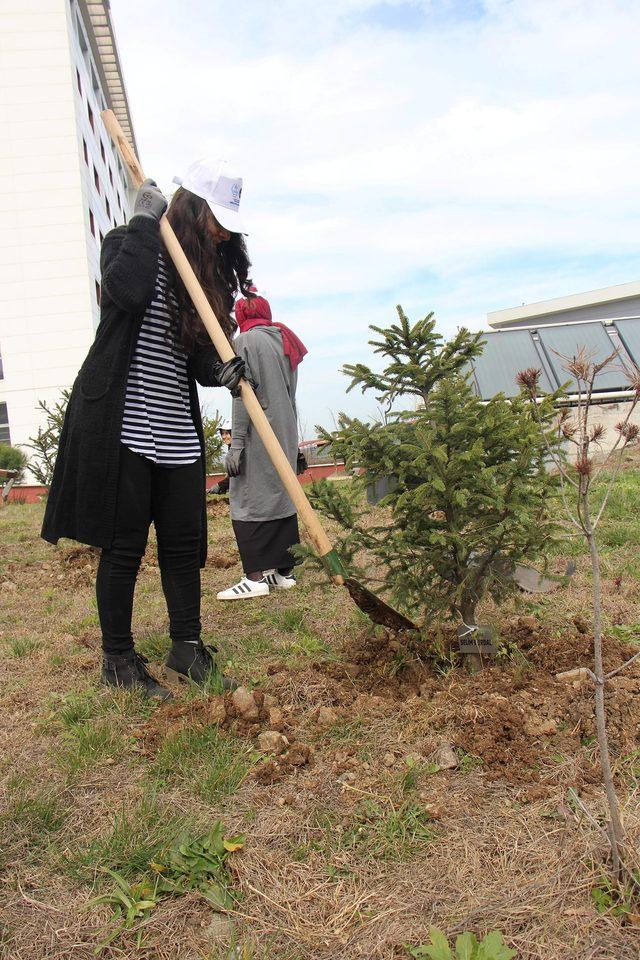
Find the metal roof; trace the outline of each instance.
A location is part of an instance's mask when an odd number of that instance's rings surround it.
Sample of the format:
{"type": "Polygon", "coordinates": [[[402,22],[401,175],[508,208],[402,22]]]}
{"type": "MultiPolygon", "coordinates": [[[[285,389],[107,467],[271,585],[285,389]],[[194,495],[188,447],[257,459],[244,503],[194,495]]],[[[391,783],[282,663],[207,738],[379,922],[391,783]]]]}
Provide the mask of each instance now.
{"type": "Polygon", "coordinates": [[[627,283],[571,295],[490,312],[487,315],[487,321],[490,327],[497,328],[516,322],[530,319],[532,323],[548,321],[553,314],[588,306],[595,306],[640,296],[640,281],[633,281],[627,283]]]}
{"type": "Polygon", "coordinates": [[[617,351],[621,359],[615,360],[596,378],[594,386],[598,393],[617,392],[629,390],[624,371],[640,364],[640,319],[626,319],[610,324],[599,322],[571,323],[533,328],[493,331],[484,334],[484,352],[472,362],[472,380],[479,396],[487,399],[502,391],[506,396],[516,396],[519,392],[516,376],[522,370],[533,367],[541,371],[540,386],[545,391],[551,391],[565,383],[575,386],[575,380],[566,369],[566,358],[573,358],[584,347],[588,360],[599,363],[617,351]]]}
{"type": "Polygon", "coordinates": [[[108,103],[108,107],[112,109],[133,149],[138,154],[130,111],[111,18],[109,0],[78,0],[85,24],[93,55],[98,69],[103,90],[108,103]]]}

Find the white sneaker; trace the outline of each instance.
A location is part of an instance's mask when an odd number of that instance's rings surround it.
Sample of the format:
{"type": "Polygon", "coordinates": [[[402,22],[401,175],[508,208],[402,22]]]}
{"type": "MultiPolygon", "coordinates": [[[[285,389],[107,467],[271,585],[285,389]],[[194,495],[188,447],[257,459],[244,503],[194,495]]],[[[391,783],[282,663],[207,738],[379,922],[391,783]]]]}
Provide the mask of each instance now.
{"type": "Polygon", "coordinates": [[[230,600],[249,599],[255,597],[268,595],[270,591],[269,586],[265,579],[258,581],[254,581],[244,576],[237,584],[217,594],[217,600],[230,600]]]}
{"type": "Polygon", "coordinates": [[[263,571],[263,578],[269,587],[273,587],[277,589],[287,590],[295,587],[297,583],[296,578],[292,575],[283,576],[275,569],[272,569],[263,571]]]}

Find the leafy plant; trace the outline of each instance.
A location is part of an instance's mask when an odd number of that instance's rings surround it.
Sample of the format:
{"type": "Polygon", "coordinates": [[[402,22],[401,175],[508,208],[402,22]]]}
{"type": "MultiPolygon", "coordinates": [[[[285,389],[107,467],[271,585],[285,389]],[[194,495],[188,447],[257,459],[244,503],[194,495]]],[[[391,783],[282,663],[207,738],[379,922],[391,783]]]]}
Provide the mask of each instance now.
{"type": "Polygon", "coordinates": [[[87,906],[107,905],[113,908],[111,923],[113,927],[96,951],[113,941],[122,931],[134,929],[140,921],[145,919],[163,897],[195,891],[207,900],[215,910],[230,909],[234,902],[230,887],[226,865],[227,855],[244,847],[244,836],[225,837],[222,823],[217,821],[206,834],[193,838],[186,832],[181,833],[162,856],[149,862],[149,870],[138,881],[131,883],[114,870],[103,868],[103,872],[114,880],[115,888],[92,899],[87,906]]]}
{"type": "Polygon", "coordinates": [[[100,952],[103,948],[114,940],[122,931],[131,929],[141,920],[145,919],[158,903],[158,892],[155,886],[144,880],[131,885],[121,876],[108,868],[102,868],[115,882],[116,888],[89,901],[88,907],[103,905],[111,906],[113,910],[112,922],[113,928],[95,950],[94,954],[100,952]]]}
{"type": "Polygon", "coordinates": [[[516,957],[516,953],[505,945],[501,932],[495,930],[490,932],[479,942],[473,933],[467,932],[461,934],[456,938],[454,950],[450,947],[447,937],[433,926],[430,930],[430,943],[413,948],[407,947],[410,956],[416,960],[422,960],[426,957],[430,960],[509,960],[516,957]]]}
{"type": "Polygon", "coordinates": [[[546,443],[555,443],[549,423],[553,414],[552,400],[545,400],[534,415],[525,396],[507,400],[501,394],[486,403],[473,393],[464,372],[470,360],[481,351],[480,336],[461,331],[446,344],[436,332],[432,314],[412,326],[399,306],[399,323],[386,328],[371,327],[381,338],[369,342],[385,361],[381,374],[360,363],[343,369],[363,391],[375,390],[386,411],[382,420],[371,423],[340,414],[335,432],[320,431],[336,455],[344,457],[349,468],[359,468],[363,476],[352,485],[319,482],[311,493],[315,505],[342,528],[338,548],[354,575],[391,594],[395,603],[415,616],[428,620],[444,612],[465,624],[472,635],[476,628],[476,606],[488,592],[498,600],[514,586],[508,571],[516,561],[544,555],[556,527],[545,502],[554,482],[545,466],[546,443]],[[362,504],[362,487],[393,476],[393,487],[380,503],[392,514],[373,524],[370,510],[362,504]],[[418,398],[418,409],[406,409],[408,398],[418,398]],[[392,410],[393,404],[404,398],[405,409],[392,410]],[[539,423],[548,425],[542,436],[539,423]]]}
{"type": "MultiPolygon", "coordinates": [[[[17,479],[18,483],[22,479],[25,468],[27,467],[28,459],[24,452],[18,448],[4,443],[0,443],[0,469],[11,471],[17,471],[17,479]]],[[[2,479],[0,476],[0,483],[2,483],[2,479]]]]}
{"type": "Polygon", "coordinates": [[[222,822],[217,821],[207,834],[191,840],[186,832],[179,836],[164,858],[158,862],[152,861],[149,866],[159,877],[158,890],[168,893],[184,893],[188,891],[197,891],[217,910],[230,908],[234,902],[228,887],[228,880],[225,863],[228,854],[242,848],[245,842],[243,836],[224,838],[222,822]]]}
{"type": "MultiPolygon", "coordinates": [[[[604,875],[591,891],[591,896],[598,912],[602,914],[607,913],[615,917],[640,917],[640,900],[638,890],[638,886],[618,884],[604,875]]],[[[640,885],[640,871],[634,871],[635,875],[634,879],[637,885],[640,885]]]]}
{"type": "Polygon", "coordinates": [[[28,447],[34,451],[34,455],[31,459],[29,466],[31,471],[40,484],[46,487],[50,486],[58,450],[60,437],[68,404],[71,394],[70,390],[66,389],[62,391],[60,399],[52,405],[48,405],[45,401],[38,401],[38,408],[46,415],[45,426],[39,427],[35,437],[30,437],[28,447]]]}

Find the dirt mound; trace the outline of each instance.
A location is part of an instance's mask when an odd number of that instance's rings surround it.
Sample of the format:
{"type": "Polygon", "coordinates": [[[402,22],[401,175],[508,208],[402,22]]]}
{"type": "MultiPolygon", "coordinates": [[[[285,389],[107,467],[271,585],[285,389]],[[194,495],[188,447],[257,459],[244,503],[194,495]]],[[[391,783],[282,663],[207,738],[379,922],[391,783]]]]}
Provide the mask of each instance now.
{"type": "MultiPolygon", "coordinates": [[[[580,621],[553,633],[542,630],[535,617],[516,617],[505,625],[501,637],[505,650],[513,651],[472,677],[457,666],[444,671],[435,666],[456,661],[454,632],[439,638],[438,661],[422,640],[386,632],[366,633],[348,642],[344,649],[344,662],[314,663],[314,671],[335,681],[324,693],[323,701],[365,714],[401,708],[408,700],[427,721],[432,732],[446,731],[458,749],[481,761],[487,778],[527,784],[550,779],[566,757],[577,758],[577,780],[591,781],[599,777],[593,746],[596,735],[593,685],[588,678],[571,681],[556,678],[557,673],[593,663],[593,639],[580,621]]],[[[640,712],[637,707],[640,690],[640,660],[607,683],[606,698],[610,740],[614,755],[623,756],[637,749],[640,742],[640,712]]],[[[613,638],[605,641],[605,669],[612,670],[624,663],[637,650],[613,638]]],[[[275,675],[283,692],[288,688],[282,672],[275,675]]]]}
{"type": "Polygon", "coordinates": [[[238,736],[257,737],[260,748],[265,754],[274,752],[280,755],[264,759],[254,770],[254,776],[262,783],[272,783],[282,779],[299,768],[313,763],[313,748],[298,742],[292,733],[285,737],[281,731],[288,728],[287,715],[278,705],[276,698],[259,690],[251,691],[241,686],[234,692],[189,702],[161,704],[147,722],[132,729],[131,733],[138,741],[141,752],[149,756],[154,756],[164,740],[185,728],[191,730],[213,724],[229,730],[238,736]]]}

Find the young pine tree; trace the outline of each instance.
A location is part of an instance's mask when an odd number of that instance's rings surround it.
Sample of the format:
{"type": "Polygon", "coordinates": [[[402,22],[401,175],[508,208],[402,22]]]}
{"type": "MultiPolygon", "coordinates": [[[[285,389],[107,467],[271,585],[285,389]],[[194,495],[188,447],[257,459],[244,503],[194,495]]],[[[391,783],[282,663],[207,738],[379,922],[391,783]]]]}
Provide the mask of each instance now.
{"type": "Polygon", "coordinates": [[[555,529],[545,505],[553,481],[545,467],[546,444],[551,441],[552,428],[541,434],[540,423],[550,421],[552,398],[542,403],[535,418],[526,398],[479,400],[469,385],[463,369],[480,351],[480,336],[461,331],[446,345],[435,332],[432,315],[411,326],[399,307],[400,324],[384,330],[373,328],[383,339],[371,343],[386,362],[380,374],[361,364],[344,368],[361,390],[376,389],[379,401],[388,408],[383,422],[369,423],[340,414],[337,430],[323,435],[332,442],[332,451],[363,472],[355,485],[319,484],[314,493],[316,504],[343,527],[344,535],[338,546],[353,572],[390,593],[394,601],[416,618],[448,614],[472,628],[476,626],[476,606],[488,592],[499,598],[512,584],[504,572],[510,562],[538,557],[555,529]],[[362,487],[386,477],[394,478],[393,489],[381,503],[390,510],[391,519],[377,525],[362,504],[362,487]],[[419,409],[390,411],[393,402],[419,397],[419,409]]]}

